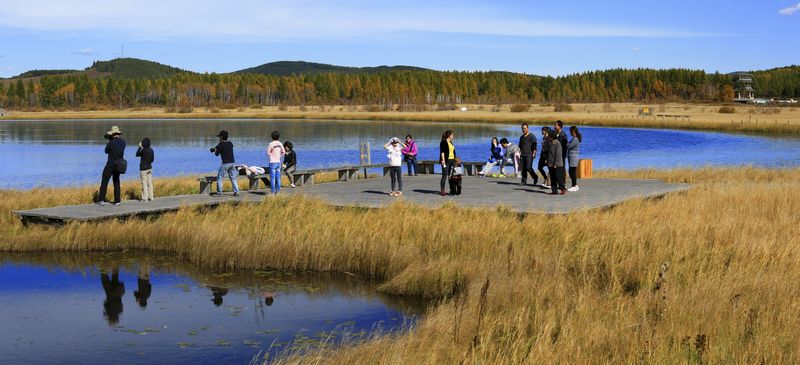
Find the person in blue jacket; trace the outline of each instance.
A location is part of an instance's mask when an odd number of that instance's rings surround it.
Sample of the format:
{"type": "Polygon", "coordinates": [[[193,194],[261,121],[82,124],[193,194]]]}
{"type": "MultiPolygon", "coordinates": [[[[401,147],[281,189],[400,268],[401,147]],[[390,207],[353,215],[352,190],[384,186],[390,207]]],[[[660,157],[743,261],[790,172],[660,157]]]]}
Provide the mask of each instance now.
{"type": "Polygon", "coordinates": [[[486,164],[478,174],[480,176],[486,176],[491,175],[492,168],[501,162],[505,154],[505,150],[499,142],[498,137],[493,137],[491,141],[490,151],[490,155],[486,164]]]}

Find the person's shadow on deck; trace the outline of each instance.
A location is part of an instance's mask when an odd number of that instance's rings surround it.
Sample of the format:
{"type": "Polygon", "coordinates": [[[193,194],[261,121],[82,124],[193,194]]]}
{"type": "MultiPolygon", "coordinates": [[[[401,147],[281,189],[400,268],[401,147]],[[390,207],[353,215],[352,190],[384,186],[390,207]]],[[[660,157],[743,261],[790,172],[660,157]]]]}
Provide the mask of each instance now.
{"type": "Polygon", "coordinates": [[[363,193],[372,194],[383,195],[387,195],[388,197],[388,193],[383,191],[371,190],[365,190],[361,192],[363,193]]]}
{"type": "Polygon", "coordinates": [[[435,190],[421,189],[414,189],[411,191],[418,193],[424,194],[428,194],[439,195],[440,192],[435,190]]]}

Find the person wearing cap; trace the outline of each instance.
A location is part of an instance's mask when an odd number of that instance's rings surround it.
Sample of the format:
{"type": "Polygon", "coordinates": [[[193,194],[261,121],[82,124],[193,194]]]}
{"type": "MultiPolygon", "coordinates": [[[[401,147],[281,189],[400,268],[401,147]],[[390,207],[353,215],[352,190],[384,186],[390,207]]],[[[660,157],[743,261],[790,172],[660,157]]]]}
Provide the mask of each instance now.
{"type": "Polygon", "coordinates": [[[393,137],[384,146],[388,153],[387,156],[390,167],[389,166],[389,171],[391,182],[391,189],[390,196],[402,196],[402,181],[401,177],[402,173],[402,165],[403,155],[402,150],[407,146],[401,142],[399,138],[393,137]],[[395,189],[396,185],[398,189],[395,189]]]}
{"type": "Polygon", "coordinates": [[[217,135],[220,141],[216,147],[210,149],[210,151],[216,155],[221,157],[221,164],[218,170],[217,181],[217,190],[216,194],[212,193],[212,195],[222,195],[223,189],[222,182],[226,173],[228,175],[234,190],[234,196],[238,196],[239,194],[237,179],[238,172],[235,167],[235,160],[233,146],[232,142],[228,141],[229,133],[223,129],[217,135]]]}
{"type": "Polygon", "coordinates": [[[107,157],[107,162],[102,172],[101,183],[99,191],[98,200],[98,205],[105,205],[106,201],[107,189],[109,180],[113,180],[114,194],[113,205],[119,205],[121,200],[120,177],[121,172],[119,166],[124,160],[124,153],[126,146],[126,142],[121,137],[122,133],[118,126],[114,126],[105,134],[108,141],[105,150],[107,157]]]}

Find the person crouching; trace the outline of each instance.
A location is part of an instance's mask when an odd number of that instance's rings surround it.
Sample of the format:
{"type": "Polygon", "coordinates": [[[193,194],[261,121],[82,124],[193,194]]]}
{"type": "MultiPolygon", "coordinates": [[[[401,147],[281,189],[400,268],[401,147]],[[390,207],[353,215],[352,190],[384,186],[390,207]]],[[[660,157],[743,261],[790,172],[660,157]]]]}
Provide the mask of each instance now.
{"type": "Polygon", "coordinates": [[[463,168],[461,160],[459,157],[456,157],[454,167],[449,177],[450,195],[456,196],[461,195],[462,189],[462,182],[463,168]]]}

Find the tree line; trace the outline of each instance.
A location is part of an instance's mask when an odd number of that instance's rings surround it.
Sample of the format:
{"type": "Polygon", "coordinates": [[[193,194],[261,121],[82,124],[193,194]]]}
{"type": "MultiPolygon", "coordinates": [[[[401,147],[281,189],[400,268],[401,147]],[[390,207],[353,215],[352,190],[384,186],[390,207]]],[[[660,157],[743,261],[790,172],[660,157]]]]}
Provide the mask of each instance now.
{"type": "MultiPolygon", "coordinates": [[[[211,107],[222,108],[261,105],[375,105],[390,108],[419,105],[450,105],[464,103],[496,104],[505,103],[635,102],[679,101],[702,102],[725,102],[733,100],[735,84],[729,75],[686,69],[613,69],[553,77],[546,77],[507,72],[416,71],[410,70],[377,73],[345,74],[330,73],[309,75],[274,76],[259,74],[200,74],[184,73],[154,79],[117,77],[111,76],[92,78],[85,74],[74,75],[46,75],[37,79],[0,81],[0,103],[7,108],[120,108],[140,106],[211,107]]],[[[800,96],[800,65],[754,73],[754,87],[759,95],[784,98],[800,96]]]]}

